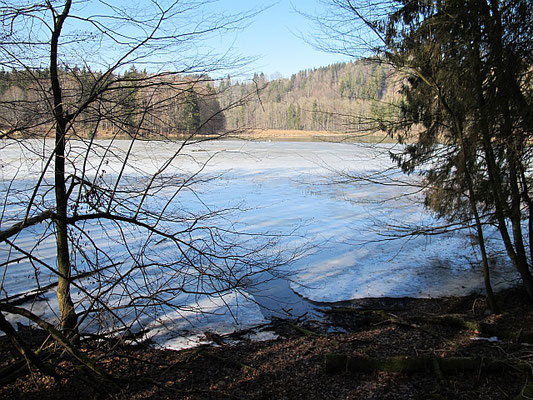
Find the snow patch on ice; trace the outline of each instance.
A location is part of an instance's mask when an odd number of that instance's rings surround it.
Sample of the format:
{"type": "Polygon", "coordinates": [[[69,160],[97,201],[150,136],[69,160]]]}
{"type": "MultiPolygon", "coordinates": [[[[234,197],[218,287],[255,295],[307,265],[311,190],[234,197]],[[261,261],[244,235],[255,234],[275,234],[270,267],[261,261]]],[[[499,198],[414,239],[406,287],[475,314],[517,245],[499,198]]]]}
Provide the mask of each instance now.
{"type": "MultiPolygon", "coordinates": [[[[225,335],[240,330],[251,328],[267,322],[262,315],[256,303],[242,294],[234,292],[220,297],[203,298],[194,305],[194,309],[188,310],[172,311],[154,321],[148,326],[149,332],[146,337],[152,340],[156,345],[175,350],[193,347],[211,341],[205,337],[206,332],[215,333],[219,335],[225,335]]],[[[268,340],[273,336],[265,334],[258,334],[254,337],[268,340]]]]}

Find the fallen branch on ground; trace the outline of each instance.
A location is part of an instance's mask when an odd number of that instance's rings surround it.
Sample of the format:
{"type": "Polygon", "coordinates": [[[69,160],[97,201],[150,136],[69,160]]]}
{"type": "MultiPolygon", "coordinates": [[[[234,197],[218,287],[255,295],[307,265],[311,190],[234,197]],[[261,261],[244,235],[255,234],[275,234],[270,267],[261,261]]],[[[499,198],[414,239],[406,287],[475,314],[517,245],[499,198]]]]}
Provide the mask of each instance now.
{"type": "Polygon", "coordinates": [[[401,318],[396,315],[380,310],[361,310],[353,308],[333,308],[322,312],[331,315],[348,314],[353,320],[355,316],[355,323],[362,327],[372,324],[380,324],[389,323],[421,330],[433,335],[432,333],[422,328],[420,324],[433,325],[440,325],[465,330],[470,330],[479,332],[484,335],[496,336],[498,339],[510,341],[517,343],[524,343],[533,344],[533,331],[527,331],[522,329],[515,331],[509,331],[501,330],[494,325],[482,322],[470,321],[466,319],[461,315],[455,314],[449,314],[434,316],[417,316],[406,319],[401,318]]]}
{"type": "Polygon", "coordinates": [[[361,356],[349,356],[345,354],[326,354],[325,359],[325,369],[327,373],[346,372],[395,372],[412,373],[430,371],[434,371],[438,376],[442,373],[454,373],[477,370],[483,370],[491,372],[505,370],[509,368],[514,368],[529,374],[532,372],[531,363],[519,360],[500,358],[456,357],[451,357],[441,358],[433,356],[405,357],[400,356],[384,358],[361,356]],[[435,371],[436,365],[439,370],[435,371]]]}
{"type": "Polygon", "coordinates": [[[18,334],[9,322],[5,319],[4,315],[0,311],[0,328],[10,339],[14,346],[25,359],[27,363],[33,365],[43,373],[54,378],[57,383],[61,379],[53,368],[42,361],[36,353],[32,351],[30,347],[26,344],[18,334]]]}

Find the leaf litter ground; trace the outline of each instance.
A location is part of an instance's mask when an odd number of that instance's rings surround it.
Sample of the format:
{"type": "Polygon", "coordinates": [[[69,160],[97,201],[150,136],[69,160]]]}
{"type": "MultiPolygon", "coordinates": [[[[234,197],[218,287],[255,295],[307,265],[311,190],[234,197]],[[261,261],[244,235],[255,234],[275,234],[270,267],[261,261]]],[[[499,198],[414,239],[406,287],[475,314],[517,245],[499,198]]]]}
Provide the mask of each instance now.
{"type": "MultiPolygon", "coordinates": [[[[333,311],[327,313],[328,324],[304,320],[275,320],[266,328],[275,330],[280,338],[261,342],[244,340],[236,342],[205,332],[214,343],[180,351],[160,349],[146,343],[127,345],[121,342],[86,341],[82,343],[83,350],[122,381],[118,388],[87,373],[74,360],[52,344],[45,346],[44,352],[48,361],[56,365],[61,378],[60,383],[37,372],[21,371],[15,375],[1,377],[0,398],[49,399],[93,398],[130,399],[396,399],[501,399],[516,397],[531,379],[531,374],[514,368],[515,362],[533,364],[533,347],[522,340],[533,328],[531,305],[523,302],[527,295],[520,288],[502,291],[498,296],[504,315],[488,315],[485,300],[478,296],[431,299],[393,298],[367,299],[331,304],[333,311]],[[474,371],[437,374],[431,369],[415,373],[393,372],[349,372],[327,373],[325,369],[325,355],[330,353],[374,357],[412,356],[499,358],[509,362],[496,372],[490,372],[481,367],[474,371]],[[439,317],[451,315],[469,324],[485,323],[507,339],[474,340],[484,336],[478,330],[435,322],[439,317]]],[[[6,338],[0,338],[0,369],[21,360],[6,338]]],[[[19,333],[37,349],[45,337],[42,331],[19,326],[19,333]]]]}

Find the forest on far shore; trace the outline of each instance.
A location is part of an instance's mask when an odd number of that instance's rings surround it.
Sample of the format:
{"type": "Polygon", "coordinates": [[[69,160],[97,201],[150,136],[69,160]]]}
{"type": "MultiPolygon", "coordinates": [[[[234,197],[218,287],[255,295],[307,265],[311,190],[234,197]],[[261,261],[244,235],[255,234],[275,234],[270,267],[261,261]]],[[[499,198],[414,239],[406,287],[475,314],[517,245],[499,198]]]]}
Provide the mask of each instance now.
{"type": "MultiPolygon", "coordinates": [[[[354,62],[339,63],[319,68],[301,71],[288,78],[268,80],[263,72],[246,81],[233,80],[230,76],[220,80],[215,80],[206,75],[161,75],[160,79],[166,83],[155,88],[142,85],[149,73],[132,68],[111,78],[85,68],[76,68],[61,71],[60,79],[65,82],[65,94],[71,103],[80,106],[90,94],[89,88],[113,80],[115,87],[100,104],[107,109],[102,111],[88,107],[76,124],[76,134],[81,137],[119,135],[150,137],[156,135],[189,134],[193,133],[210,134],[247,129],[262,129],[349,132],[366,130],[369,122],[379,120],[394,112],[399,85],[391,67],[384,63],[362,59],[354,62]],[[141,119],[149,128],[137,132],[134,128],[141,119]],[[157,128],[164,119],[165,132],[157,128]]],[[[48,112],[47,104],[52,102],[38,82],[47,82],[49,72],[45,69],[37,71],[0,71],[0,129],[4,132],[28,132],[27,136],[35,135],[35,126],[40,126],[40,134],[47,134],[48,126],[42,118],[48,112]],[[40,104],[43,109],[35,108],[35,104],[40,104]]]]}
{"type": "Polygon", "coordinates": [[[220,82],[218,89],[220,104],[224,110],[238,99],[248,94],[249,100],[238,106],[225,110],[226,128],[231,130],[249,127],[261,129],[349,132],[366,130],[368,122],[385,117],[397,108],[393,105],[398,96],[399,83],[398,76],[389,65],[376,60],[361,59],[353,62],[332,64],[328,66],[300,71],[289,78],[282,78],[270,80],[263,74],[255,74],[251,81],[241,83],[232,81],[229,76],[220,82]]]}

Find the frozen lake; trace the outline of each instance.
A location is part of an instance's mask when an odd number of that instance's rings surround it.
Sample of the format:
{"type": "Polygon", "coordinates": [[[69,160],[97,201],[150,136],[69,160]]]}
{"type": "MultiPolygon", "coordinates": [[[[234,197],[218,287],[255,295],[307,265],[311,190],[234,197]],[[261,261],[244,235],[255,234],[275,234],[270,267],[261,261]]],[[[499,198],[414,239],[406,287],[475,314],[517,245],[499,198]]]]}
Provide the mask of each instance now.
{"type": "MultiPolygon", "coordinates": [[[[151,324],[153,339],[164,346],[178,348],[198,340],[201,331],[214,330],[221,332],[260,323],[281,310],[294,316],[310,310],[299,296],[318,302],[329,302],[368,297],[432,297],[461,295],[484,290],[479,253],[469,231],[458,231],[437,236],[413,236],[395,238],[391,227],[439,224],[419,205],[420,195],[405,195],[417,191],[404,183],[416,183],[415,178],[408,178],[397,172],[391,172],[381,185],[373,179],[392,166],[387,152],[395,149],[390,145],[371,145],[315,142],[265,142],[217,141],[186,147],[175,164],[166,173],[192,174],[209,161],[199,174],[193,191],[184,192],[181,204],[193,212],[202,209],[214,210],[239,205],[240,211],[231,214],[231,220],[221,218],[217,222],[246,233],[279,235],[282,246],[290,251],[306,250],[282,270],[290,279],[276,279],[270,284],[260,285],[246,293],[231,293],[215,299],[194,299],[195,304],[209,310],[210,314],[196,315],[193,311],[171,310],[157,319],[162,325],[151,324]],[[340,172],[354,176],[371,176],[372,180],[345,183],[340,172]],[[401,179],[402,185],[396,185],[393,179],[401,179]]],[[[167,144],[152,142],[136,144],[129,166],[122,174],[133,179],[142,172],[153,172],[176,150],[167,144]]],[[[3,149],[2,185],[4,194],[15,185],[29,185],[42,164],[27,162],[23,169],[14,167],[20,155],[3,149]]],[[[34,268],[27,262],[2,267],[2,290],[10,294],[26,290],[35,275],[34,268]]],[[[493,285],[496,290],[515,284],[518,278],[510,266],[493,273],[493,285]]],[[[492,258],[496,263],[501,258],[502,248],[495,232],[487,233],[492,258]]],[[[39,249],[39,257],[54,264],[53,241],[39,249]]],[[[0,264],[16,256],[4,245],[0,245],[0,264]]],[[[20,245],[30,246],[33,239],[29,233],[16,239],[20,245]]],[[[118,166],[109,165],[107,175],[110,180],[117,172],[118,166]]],[[[45,314],[48,305],[35,305],[36,309],[45,314]]],[[[125,149],[130,143],[125,141],[117,145],[125,149]]],[[[46,272],[42,272],[41,283],[46,283],[46,272]]],[[[123,256],[123,249],[114,249],[123,256]]],[[[55,307],[50,296],[50,308],[55,307]]],[[[34,234],[43,234],[36,228],[34,234]]]]}
{"type": "MultiPolygon", "coordinates": [[[[377,174],[392,166],[387,152],[394,149],[389,145],[339,144],[335,143],[239,142],[219,142],[202,146],[206,153],[220,152],[210,164],[209,172],[226,172],[220,179],[209,184],[202,193],[202,197],[208,204],[233,203],[244,200],[248,210],[240,215],[239,222],[255,231],[265,230],[282,233],[294,232],[300,239],[288,239],[293,244],[310,242],[313,248],[312,252],[291,265],[292,288],[301,295],[316,301],[333,301],[366,297],[395,296],[433,297],[465,294],[482,289],[482,276],[477,249],[468,230],[436,236],[424,236],[392,239],[387,226],[417,226],[439,224],[420,204],[420,196],[415,194],[417,188],[405,186],[412,179],[393,171],[379,184],[367,181],[341,183],[344,174],[377,178],[377,174]],[[401,183],[397,186],[392,179],[398,179],[401,183]]],[[[495,232],[488,232],[493,258],[496,259],[502,250],[495,232]]],[[[494,276],[496,288],[507,284],[507,276],[494,276]]]]}

